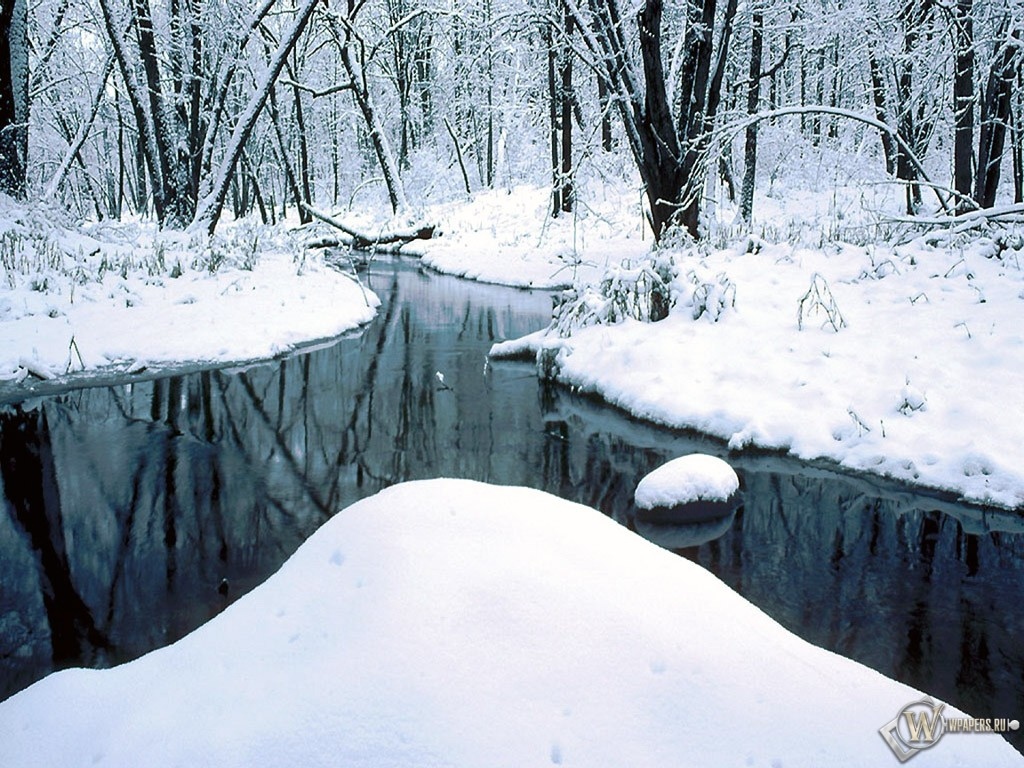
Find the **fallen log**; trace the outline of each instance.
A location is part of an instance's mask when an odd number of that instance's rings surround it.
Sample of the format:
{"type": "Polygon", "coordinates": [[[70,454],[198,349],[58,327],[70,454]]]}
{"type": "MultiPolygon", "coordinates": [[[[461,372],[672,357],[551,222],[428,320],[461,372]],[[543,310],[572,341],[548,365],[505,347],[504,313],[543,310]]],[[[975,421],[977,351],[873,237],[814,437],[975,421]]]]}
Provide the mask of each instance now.
{"type": "Polygon", "coordinates": [[[368,248],[356,248],[351,238],[341,237],[322,237],[304,243],[304,247],[308,249],[334,249],[341,248],[358,251],[366,255],[360,263],[367,263],[374,254],[384,254],[422,257],[422,252],[405,248],[406,241],[386,244],[376,244],[368,248]]]}
{"type": "Polygon", "coordinates": [[[315,218],[337,229],[348,236],[349,240],[337,243],[347,245],[353,249],[380,252],[392,252],[397,253],[401,247],[412,241],[432,239],[436,233],[436,228],[433,224],[405,230],[398,230],[371,235],[360,232],[329,215],[310,206],[303,202],[299,202],[300,206],[315,218]]]}

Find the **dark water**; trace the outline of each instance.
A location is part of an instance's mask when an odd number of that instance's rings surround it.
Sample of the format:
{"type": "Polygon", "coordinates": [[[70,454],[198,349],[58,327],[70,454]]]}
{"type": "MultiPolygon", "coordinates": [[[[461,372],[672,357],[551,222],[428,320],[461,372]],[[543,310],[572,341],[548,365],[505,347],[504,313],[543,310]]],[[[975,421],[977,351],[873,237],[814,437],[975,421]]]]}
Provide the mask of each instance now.
{"type": "MultiPolygon", "coordinates": [[[[631,528],[706,567],[797,634],[953,702],[979,718],[1024,716],[1024,525],[1018,516],[968,507],[885,484],[767,456],[727,454],[718,442],[637,423],[598,403],[538,383],[529,364],[487,363],[490,343],[543,327],[550,312],[550,296],[470,283],[421,272],[414,265],[378,261],[368,279],[385,304],[363,335],[309,353],[241,370],[209,371],[112,387],[81,389],[0,408],[0,699],[57,668],[73,665],[110,666],[179,638],[262,581],[335,511],[390,484],[414,478],[449,476],[536,487],[597,507],[631,528]],[[644,474],[671,457],[695,451],[724,455],[739,470],[744,506],[723,523],[659,529],[633,522],[631,492],[644,474]]],[[[897,713],[879,710],[879,727],[897,713]]]]}

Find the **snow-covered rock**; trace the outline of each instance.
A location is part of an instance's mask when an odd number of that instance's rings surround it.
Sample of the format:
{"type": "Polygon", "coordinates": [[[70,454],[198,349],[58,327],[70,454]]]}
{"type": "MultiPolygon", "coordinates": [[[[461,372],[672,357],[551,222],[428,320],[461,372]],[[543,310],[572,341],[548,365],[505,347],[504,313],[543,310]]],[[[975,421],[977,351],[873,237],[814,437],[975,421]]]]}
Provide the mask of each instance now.
{"type": "MultiPolygon", "coordinates": [[[[0,704],[0,766],[97,766],[261,766],[572,766],[884,766],[897,764],[878,730],[921,693],[797,638],[697,566],[656,547],[593,510],[532,490],[436,479],[396,486],[346,509],[327,522],[270,580],[182,641],[113,670],[58,672],[0,704]]],[[[997,735],[948,736],[918,759],[920,768],[957,765],[1018,766],[1024,759],[997,735]]]]}
{"type": "Polygon", "coordinates": [[[722,459],[704,454],[690,454],[669,461],[642,478],[635,491],[634,498],[637,519],[645,522],[661,524],[688,524],[720,520],[735,511],[738,502],[739,480],[734,470],[722,459]]]}
{"type": "Polygon", "coordinates": [[[730,465],[720,458],[705,454],[690,454],[672,460],[659,467],[644,477],[637,486],[634,497],[635,504],[642,509],[651,509],[657,506],[669,507],[683,505],[697,500],[716,501],[725,501],[738,491],[739,485],[738,477],[730,465]]]}

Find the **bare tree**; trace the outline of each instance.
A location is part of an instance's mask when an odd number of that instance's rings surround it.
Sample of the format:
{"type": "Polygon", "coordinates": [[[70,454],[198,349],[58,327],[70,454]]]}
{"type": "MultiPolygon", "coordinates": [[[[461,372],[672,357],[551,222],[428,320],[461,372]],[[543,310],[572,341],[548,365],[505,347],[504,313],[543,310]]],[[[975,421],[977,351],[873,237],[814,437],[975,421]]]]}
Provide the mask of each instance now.
{"type": "Polygon", "coordinates": [[[387,187],[391,205],[394,212],[407,208],[408,204],[398,165],[395,161],[388,136],[380,119],[366,74],[368,54],[372,49],[354,27],[355,17],[363,4],[352,0],[347,0],[346,12],[331,11],[328,15],[331,25],[331,32],[336,43],[348,80],[335,87],[350,90],[364,119],[371,143],[387,187]]]}
{"type": "Polygon", "coordinates": [[[598,59],[602,74],[613,91],[628,142],[645,187],[650,207],[650,222],[656,238],[660,238],[671,224],[678,224],[696,239],[700,236],[701,199],[706,175],[705,160],[721,99],[723,82],[737,0],[728,0],[719,18],[717,0],[687,0],[685,7],[686,28],[681,47],[675,98],[670,101],[662,50],[663,0],[646,0],[636,19],[644,83],[642,89],[634,72],[634,62],[616,0],[589,0],[586,12],[569,0],[582,30],[587,47],[598,59]]]}
{"type": "Polygon", "coordinates": [[[973,160],[975,92],[974,86],[975,50],[973,14],[973,0],[956,0],[951,25],[954,54],[953,103],[955,125],[954,142],[953,175],[954,189],[958,193],[957,210],[962,212],[974,208],[971,197],[973,180],[972,167],[973,160]]]}
{"type": "Polygon", "coordinates": [[[1021,29],[1011,29],[1008,16],[1000,26],[998,37],[999,43],[990,65],[980,109],[979,141],[974,194],[975,201],[983,208],[992,207],[995,203],[1000,177],[1001,165],[1011,113],[1014,83],[1021,67],[1022,51],[1021,29]]]}
{"type": "Polygon", "coordinates": [[[214,175],[210,191],[197,205],[194,217],[189,227],[192,231],[205,230],[212,233],[218,222],[235,168],[266,101],[291,52],[320,0],[306,0],[296,9],[294,17],[262,76],[259,80],[244,110],[238,119],[222,159],[214,175]]]}

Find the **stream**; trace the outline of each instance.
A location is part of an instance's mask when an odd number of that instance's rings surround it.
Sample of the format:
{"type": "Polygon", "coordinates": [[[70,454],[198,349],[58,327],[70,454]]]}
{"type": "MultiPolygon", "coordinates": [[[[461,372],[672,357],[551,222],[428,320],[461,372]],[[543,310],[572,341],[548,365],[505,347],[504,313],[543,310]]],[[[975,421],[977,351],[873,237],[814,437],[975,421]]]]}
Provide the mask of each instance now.
{"type": "MultiPolygon", "coordinates": [[[[475,283],[430,273],[405,259],[374,260],[365,281],[383,300],[378,317],[359,334],[272,362],[57,392],[0,406],[0,701],[60,667],[116,665],[180,638],[263,581],[330,516],[358,499],[405,480],[445,476],[536,487],[601,510],[643,536],[698,563],[799,636],[938,696],[980,718],[1024,718],[1024,522],[1018,515],[959,504],[953,498],[754,451],[731,455],[719,440],[645,424],[594,400],[538,381],[532,364],[487,361],[490,344],[544,327],[550,317],[551,295],[475,283]],[[632,492],[641,477],[670,458],[700,450],[729,460],[742,480],[742,507],[720,522],[670,527],[641,524],[632,518],[632,492]]],[[[1018,751],[1024,749],[1020,731],[1008,735],[1018,751]]],[[[879,727],[897,714],[879,709],[879,727]]]]}

